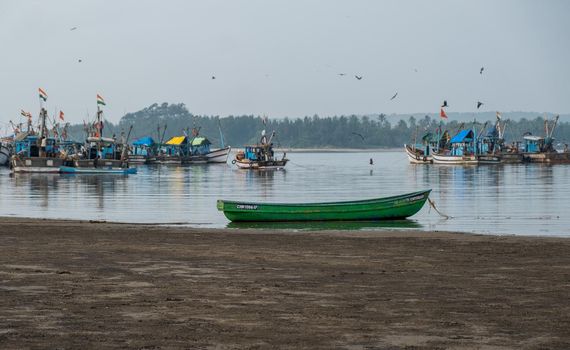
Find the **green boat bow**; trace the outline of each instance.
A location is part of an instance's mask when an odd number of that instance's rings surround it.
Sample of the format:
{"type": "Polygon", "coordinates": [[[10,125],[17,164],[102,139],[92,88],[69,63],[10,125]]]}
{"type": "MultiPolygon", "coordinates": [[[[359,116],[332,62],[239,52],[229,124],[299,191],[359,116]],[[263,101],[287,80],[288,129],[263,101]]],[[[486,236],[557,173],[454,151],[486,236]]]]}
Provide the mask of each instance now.
{"type": "Polygon", "coordinates": [[[429,196],[431,190],[422,191],[396,196],[364,200],[321,203],[257,203],[217,200],[217,209],[223,211],[225,216],[231,221],[351,221],[376,220],[395,220],[407,218],[415,214],[422,208],[429,196]]]}

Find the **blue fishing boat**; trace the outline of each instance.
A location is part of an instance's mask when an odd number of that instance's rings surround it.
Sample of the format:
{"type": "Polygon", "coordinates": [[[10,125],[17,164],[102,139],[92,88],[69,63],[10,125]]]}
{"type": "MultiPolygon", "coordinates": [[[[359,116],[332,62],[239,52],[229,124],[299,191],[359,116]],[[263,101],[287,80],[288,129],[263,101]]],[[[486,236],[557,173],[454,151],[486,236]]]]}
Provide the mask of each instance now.
{"type": "Polygon", "coordinates": [[[99,167],[95,168],[87,167],[82,168],[67,166],[61,166],[58,171],[63,174],[105,174],[122,175],[137,174],[137,168],[127,168],[99,167]]]}
{"type": "Polygon", "coordinates": [[[475,131],[472,129],[465,129],[458,132],[450,141],[450,149],[441,150],[437,153],[433,154],[433,162],[436,164],[453,164],[472,165],[476,165],[478,162],[477,156],[475,131]]]}
{"type": "Polygon", "coordinates": [[[278,170],[283,169],[289,160],[286,157],[286,153],[284,153],[281,159],[277,158],[275,155],[272,141],[275,135],[275,131],[274,130],[269,138],[265,135],[265,130],[262,131],[262,136],[258,144],[250,145],[245,146],[244,150],[237,153],[234,160],[232,160],[232,164],[235,164],[239,169],[260,170],[278,170]]]}
{"type": "Polygon", "coordinates": [[[128,157],[129,163],[136,164],[148,164],[156,162],[157,144],[151,136],[145,136],[134,141],[130,150],[128,157]]]}
{"type": "MultiPolygon", "coordinates": [[[[43,106],[40,99],[40,122],[39,133],[32,128],[32,121],[31,114],[28,114],[28,127],[26,132],[19,133],[15,136],[14,143],[14,153],[10,160],[10,165],[13,172],[18,173],[59,173],[59,167],[67,164],[66,156],[60,153],[58,138],[50,136],[46,125],[47,115],[47,111],[43,106]]],[[[44,99],[44,97],[39,98],[44,99]]]]}
{"type": "MultiPolygon", "coordinates": [[[[87,129],[88,136],[84,147],[79,155],[73,158],[73,162],[71,167],[65,166],[60,168],[60,172],[81,174],[94,173],[100,174],[104,173],[113,174],[133,174],[137,171],[128,171],[129,167],[127,151],[128,152],[127,144],[126,140],[119,141],[114,137],[111,138],[103,137],[103,112],[99,106],[99,95],[98,97],[97,116],[96,121],[87,129]],[[74,168],[73,172],[70,168],[74,168]]],[[[132,129],[129,130],[129,136],[132,129]]]]}

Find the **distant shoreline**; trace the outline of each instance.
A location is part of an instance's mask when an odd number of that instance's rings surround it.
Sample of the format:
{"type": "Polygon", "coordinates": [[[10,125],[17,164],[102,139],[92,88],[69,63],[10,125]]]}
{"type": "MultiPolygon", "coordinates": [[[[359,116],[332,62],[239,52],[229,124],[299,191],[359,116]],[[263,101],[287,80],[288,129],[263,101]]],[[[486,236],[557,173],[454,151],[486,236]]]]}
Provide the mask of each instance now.
{"type": "Polygon", "coordinates": [[[345,148],[275,148],[275,151],[279,152],[296,153],[357,153],[380,152],[389,152],[400,151],[400,148],[371,148],[367,149],[345,148]]]}

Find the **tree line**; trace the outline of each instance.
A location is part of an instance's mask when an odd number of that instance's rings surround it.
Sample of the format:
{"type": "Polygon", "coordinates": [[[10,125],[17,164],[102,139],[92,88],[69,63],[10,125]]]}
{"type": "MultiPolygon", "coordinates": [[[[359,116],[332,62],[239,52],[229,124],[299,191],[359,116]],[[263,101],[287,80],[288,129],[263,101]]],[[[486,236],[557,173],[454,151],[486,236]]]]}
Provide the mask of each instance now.
{"type": "MultiPolygon", "coordinates": [[[[191,135],[191,128],[200,128],[200,134],[207,137],[217,147],[221,144],[220,128],[223,133],[225,144],[235,147],[258,142],[264,129],[268,132],[276,131],[274,142],[277,146],[297,148],[377,148],[400,147],[405,143],[409,143],[421,139],[424,134],[435,131],[439,127],[453,134],[461,128],[472,127],[478,131],[494,125],[494,121],[489,121],[486,126],[483,122],[463,122],[452,120],[444,123],[438,118],[427,116],[419,118],[411,116],[407,119],[394,120],[383,114],[376,116],[344,116],[323,117],[315,116],[293,119],[268,119],[264,124],[264,118],[252,115],[230,116],[226,117],[194,115],[190,113],[184,104],[155,103],[139,111],[125,114],[117,124],[104,122],[104,135],[120,137],[121,133],[126,134],[132,125],[130,141],[145,136],[150,136],[158,142],[165,142],[171,137],[186,134],[191,135]]],[[[506,120],[505,138],[507,142],[521,140],[523,135],[528,132],[534,135],[544,135],[544,120],[541,116],[533,119],[506,120]]],[[[570,122],[559,122],[553,137],[564,143],[570,141],[570,122]]],[[[73,140],[85,140],[84,125],[72,125],[68,133],[73,140]]]]}

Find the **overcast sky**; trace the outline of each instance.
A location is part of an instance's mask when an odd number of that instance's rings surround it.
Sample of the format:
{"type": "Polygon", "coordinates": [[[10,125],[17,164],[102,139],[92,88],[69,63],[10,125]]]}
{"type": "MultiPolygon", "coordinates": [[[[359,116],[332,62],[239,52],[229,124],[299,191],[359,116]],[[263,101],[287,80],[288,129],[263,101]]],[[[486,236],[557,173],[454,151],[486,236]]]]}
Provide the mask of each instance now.
{"type": "Polygon", "coordinates": [[[184,103],[192,113],[225,116],[231,114],[266,114],[271,117],[348,114],[438,112],[443,98],[449,101],[448,111],[473,112],[478,99],[485,103],[482,110],[570,112],[570,1],[495,1],[423,1],[292,0],[160,1],[25,1],[0,1],[0,122],[21,120],[20,108],[37,115],[39,105],[37,89],[41,87],[48,92],[48,110],[50,114],[57,108],[63,110],[68,121],[77,124],[96,109],[96,94],[100,93],[107,101],[106,118],[116,122],[126,112],[138,110],[155,102],[184,103]]]}

